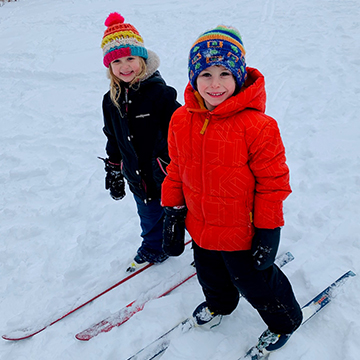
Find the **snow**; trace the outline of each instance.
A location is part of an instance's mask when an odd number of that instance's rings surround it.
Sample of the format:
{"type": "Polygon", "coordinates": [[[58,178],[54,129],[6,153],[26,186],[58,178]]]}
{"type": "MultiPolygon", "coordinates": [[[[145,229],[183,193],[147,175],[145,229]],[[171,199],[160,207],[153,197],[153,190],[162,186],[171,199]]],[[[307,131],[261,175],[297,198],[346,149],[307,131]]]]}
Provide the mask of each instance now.
{"type": "MultiPolygon", "coordinates": [[[[265,76],[268,99],[266,112],[278,121],[286,148],[293,193],[285,202],[286,225],[283,230],[279,254],[290,250],[296,259],[284,268],[302,305],[348,270],[359,273],[360,245],[360,145],[359,103],[360,85],[360,8],[356,0],[304,0],[202,1],[134,0],[120,3],[109,0],[21,0],[0,6],[0,151],[1,155],[0,178],[1,243],[0,254],[0,335],[22,328],[41,326],[88,300],[119,281],[140,242],[140,229],[134,201],[129,191],[121,202],[114,202],[105,190],[103,164],[96,156],[104,156],[105,137],[102,132],[101,100],[109,85],[103,65],[100,46],[106,15],[117,10],[140,31],[148,48],[156,52],[161,60],[160,70],[167,83],[178,89],[179,101],[183,104],[183,91],[187,82],[187,56],[191,45],[200,33],[221,23],[239,28],[247,51],[247,65],[258,68],[265,76]]],[[[76,340],[74,335],[115,312],[191,262],[191,250],[150,269],[28,340],[18,342],[0,341],[0,358],[8,360],[64,360],[81,359],[124,360],[190,314],[204,298],[195,277],[164,298],[149,301],[143,310],[120,327],[86,342],[76,340]]],[[[357,276],[348,280],[332,303],[295,333],[285,348],[270,357],[275,360],[344,360],[358,358],[358,337],[360,333],[360,284],[357,276]]],[[[221,325],[210,331],[196,329],[174,340],[162,359],[236,359],[249,348],[264,329],[261,319],[246,301],[242,300],[232,315],[224,318],[221,325]]]]}

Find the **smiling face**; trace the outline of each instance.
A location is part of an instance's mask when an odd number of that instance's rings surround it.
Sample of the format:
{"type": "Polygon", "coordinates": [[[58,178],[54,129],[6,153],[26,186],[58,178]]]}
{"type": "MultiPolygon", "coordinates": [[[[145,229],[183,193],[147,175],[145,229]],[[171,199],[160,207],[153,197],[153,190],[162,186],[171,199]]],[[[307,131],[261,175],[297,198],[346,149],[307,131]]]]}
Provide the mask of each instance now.
{"type": "Polygon", "coordinates": [[[197,83],[197,89],[200,94],[204,100],[207,109],[210,111],[216,109],[214,108],[233,95],[236,87],[236,82],[230,70],[226,69],[225,67],[220,65],[216,65],[207,68],[200,73],[196,81],[197,83]]]}
{"type": "Polygon", "coordinates": [[[114,75],[119,79],[124,82],[129,83],[138,75],[139,75],[142,69],[140,59],[140,57],[136,56],[125,57],[119,58],[111,62],[110,66],[114,75]]]}

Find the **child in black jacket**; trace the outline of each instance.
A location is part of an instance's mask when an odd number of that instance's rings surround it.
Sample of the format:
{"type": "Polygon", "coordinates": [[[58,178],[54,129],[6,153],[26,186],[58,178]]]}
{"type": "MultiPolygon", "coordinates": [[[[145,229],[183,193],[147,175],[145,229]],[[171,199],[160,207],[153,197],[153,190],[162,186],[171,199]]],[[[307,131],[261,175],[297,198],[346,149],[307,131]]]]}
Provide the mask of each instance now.
{"type": "Polygon", "coordinates": [[[124,23],[124,19],[119,13],[111,13],[105,21],[106,28],[101,45],[103,50],[104,64],[108,69],[108,73],[110,80],[110,89],[103,97],[104,132],[107,138],[106,150],[108,157],[105,161],[106,179],[106,189],[110,189],[110,195],[116,200],[122,199],[125,195],[125,178],[136,201],[142,232],[143,241],[128,271],[132,272],[148,263],[160,263],[167,259],[167,255],[162,250],[162,226],[164,214],[160,204],[161,186],[166,174],[166,167],[169,162],[167,143],[167,135],[169,122],[172,114],[180,105],[176,100],[177,93],[174,88],[167,86],[157,69],[160,63],[157,55],[144,47],[143,39],[133,25],[124,23]]]}

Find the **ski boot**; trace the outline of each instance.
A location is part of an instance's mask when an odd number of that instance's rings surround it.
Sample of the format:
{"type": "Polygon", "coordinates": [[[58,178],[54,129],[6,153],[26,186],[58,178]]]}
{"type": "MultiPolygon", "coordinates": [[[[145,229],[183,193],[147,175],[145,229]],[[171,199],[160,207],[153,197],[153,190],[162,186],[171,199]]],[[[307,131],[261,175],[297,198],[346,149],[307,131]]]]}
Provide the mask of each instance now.
{"type": "Polygon", "coordinates": [[[197,306],[192,315],[193,318],[196,326],[205,326],[205,328],[211,329],[216,326],[220,324],[222,319],[222,315],[216,313],[211,311],[207,305],[206,301],[197,306]]]}

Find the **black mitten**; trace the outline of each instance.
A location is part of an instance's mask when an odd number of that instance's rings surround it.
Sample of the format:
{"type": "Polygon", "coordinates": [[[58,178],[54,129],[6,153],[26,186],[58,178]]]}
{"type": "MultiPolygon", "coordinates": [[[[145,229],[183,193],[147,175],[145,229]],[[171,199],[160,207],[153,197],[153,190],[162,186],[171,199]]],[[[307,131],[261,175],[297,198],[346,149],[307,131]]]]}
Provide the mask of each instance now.
{"type": "Polygon", "coordinates": [[[264,270],[270,267],[274,262],[279,245],[280,239],[280,227],[273,229],[263,229],[255,228],[255,234],[252,241],[252,245],[251,249],[254,262],[254,267],[258,270],[264,270]]]}
{"type": "Polygon", "coordinates": [[[105,163],[106,178],[105,179],[105,186],[106,190],[110,190],[111,197],[115,200],[120,200],[125,197],[126,193],[125,192],[125,182],[123,176],[121,172],[120,164],[116,164],[109,161],[109,159],[103,159],[105,163]]]}
{"type": "Polygon", "coordinates": [[[184,250],[185,246],[184,242],[185,236],[185,221],[187,210],[185,206],[180,208],[176,207],[164,207],[165,215],[163,226],[163,242],[162,246],[165,253],[170,256],[179,256],[184,250]]]}

